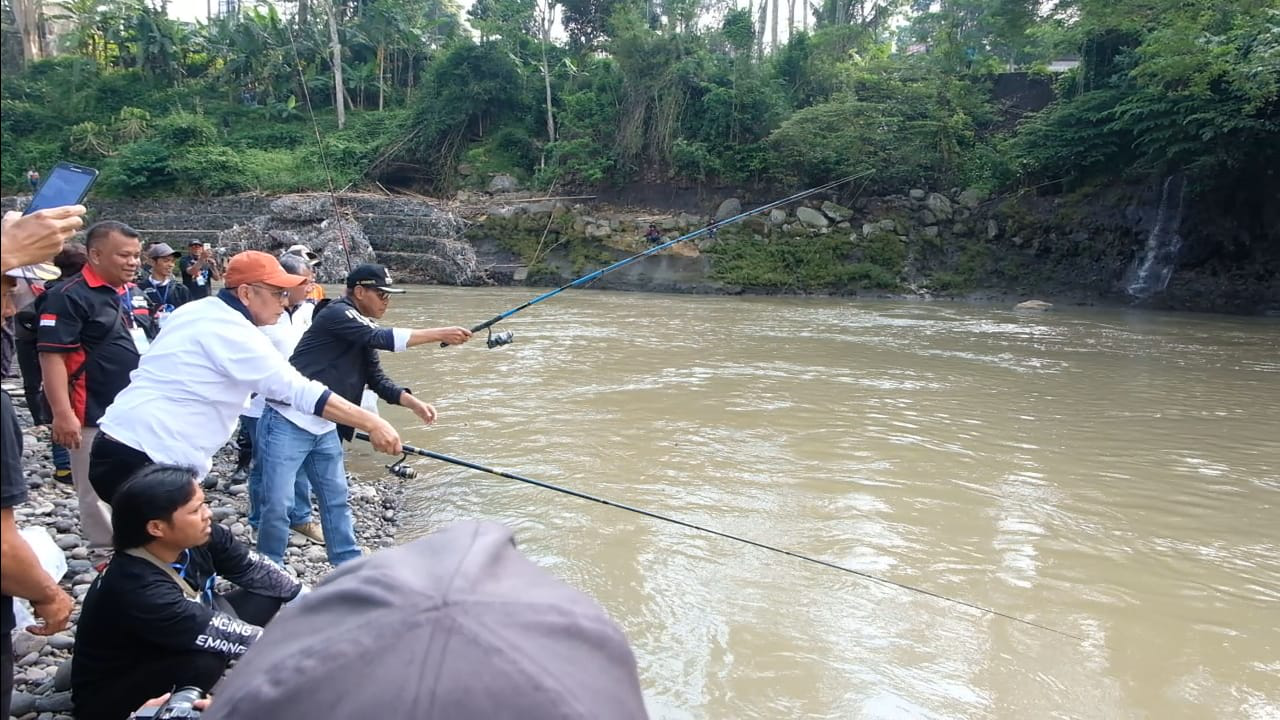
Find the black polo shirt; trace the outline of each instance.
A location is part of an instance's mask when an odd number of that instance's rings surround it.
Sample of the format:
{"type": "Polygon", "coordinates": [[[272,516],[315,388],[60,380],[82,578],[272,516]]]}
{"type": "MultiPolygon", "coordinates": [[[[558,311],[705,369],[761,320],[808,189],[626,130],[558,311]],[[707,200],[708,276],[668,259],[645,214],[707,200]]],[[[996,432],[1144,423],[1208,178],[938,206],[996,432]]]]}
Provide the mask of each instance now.
{"type": "Polygon", "coordinates": [[[188,268],[199,260],[188,255],[179,259],[178,268],[183,285],[187,288],[190,300],[201,299],[210,295],[213,280],[211,273],[207,265],[194,277],[188,273],[188,268]]]}
{"type": "Polygon", "coordinates": [[[47,292],[38,320],[37,335],[37,350],[42,353],[58,353],[63,355],[68,374],[71,404],[82,424],[93,427],[117,395],[129,382],[129,374],[138,366],[140,355],[131,332],[134,327],[141,328],[148,338],[155,336],[147,300],[132,282],[119,290],[107,284],[87,264],[81,273],[74,275],[47,292]]]}

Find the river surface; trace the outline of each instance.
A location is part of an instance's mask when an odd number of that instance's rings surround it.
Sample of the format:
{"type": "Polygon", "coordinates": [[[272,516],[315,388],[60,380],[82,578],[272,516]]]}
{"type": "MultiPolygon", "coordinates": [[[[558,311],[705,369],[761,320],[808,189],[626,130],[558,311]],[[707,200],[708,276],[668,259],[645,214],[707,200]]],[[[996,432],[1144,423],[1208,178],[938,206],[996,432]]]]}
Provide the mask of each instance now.
{"type": "MultiPolygon", "coordinates": [[[[1078,640],[939,599],[517,482],[425,459],[407,492],[400,537],[406,541],[460,518],[487,518],[511,524],[524,551],[550,571],[599,600],[632,640],[650,713],[662,719],[889,718],[1280,718],[1280,320],[1085,308],[1019,315],[1006,307],[819,299],[705,297],[570,291],[520,313],[501,327],[516,332],[516,344],[490,351],[481,343],[383,356],[388,372],[437,404],[441,421],[428,430],[402,408],[383,408],[413,444],[698,523],[1059,629],[1078,640]]],[[[530,290],[417,288],[394,299],[385,323],[412,326],[473,324],[530,299],[530,290]]],[[[387,460],[355,447],[351,469],[371,474],[387,460]]]]}

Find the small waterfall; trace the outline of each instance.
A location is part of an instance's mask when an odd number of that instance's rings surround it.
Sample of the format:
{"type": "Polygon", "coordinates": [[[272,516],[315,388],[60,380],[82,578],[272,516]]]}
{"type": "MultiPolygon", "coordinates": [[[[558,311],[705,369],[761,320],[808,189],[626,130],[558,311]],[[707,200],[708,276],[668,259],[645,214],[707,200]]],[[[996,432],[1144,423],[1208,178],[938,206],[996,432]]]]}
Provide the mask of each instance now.
{"type": "Polygon", "coordinates": [[[1146,298],[1165,289],[1174,270],[1174,264],[1182,239],[1178,232],[1182,217],[1186,183],[1179,175],[1172,175],[1164,180],[1155,223],[1148,236],[1143,255],[1136,260],[1127,289],[1128,293],[1135,298],[1146,298]],[[1170,202],[1172,196],[1176,191],[1176,202],[1170,202]]]}

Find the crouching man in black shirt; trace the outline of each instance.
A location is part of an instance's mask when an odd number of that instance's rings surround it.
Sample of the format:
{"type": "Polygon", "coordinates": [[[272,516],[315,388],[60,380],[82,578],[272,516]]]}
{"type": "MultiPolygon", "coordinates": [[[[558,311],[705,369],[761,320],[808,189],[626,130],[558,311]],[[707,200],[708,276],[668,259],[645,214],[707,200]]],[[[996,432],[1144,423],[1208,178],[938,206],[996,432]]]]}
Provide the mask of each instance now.
{"type": "Polygon", "coordinates": [[[71,679],[78,720],[122,720],[148,699],[177,687],[196,686],[208,692],[221,677],[229,662],[243,655],[282,605],[298,595],[304,586],[278,566],[249,551],[223,525],[213,523],[194,469],[171,465],[153,465],[139,471],[115,493],[113,511],[114,558],[87,592],[77,630],[71,679]],[[214,593],[219,574],[239,587],[225,594],[214,593]]]}

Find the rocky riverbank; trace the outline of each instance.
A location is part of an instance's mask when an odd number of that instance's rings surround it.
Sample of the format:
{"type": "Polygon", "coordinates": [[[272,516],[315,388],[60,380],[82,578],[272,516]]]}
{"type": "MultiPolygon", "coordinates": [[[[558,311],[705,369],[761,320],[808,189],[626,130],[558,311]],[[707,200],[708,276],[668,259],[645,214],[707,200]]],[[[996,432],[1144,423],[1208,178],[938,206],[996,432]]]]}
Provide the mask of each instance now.
{"type": "MultiPolygon", "coordinates": [[[[1048,296],[1065,302],[1252,314],[1280,314],[1280,223],[1255,211],[1227,212],[1169,179],[1042,197],[1028,191],[993,197],[977,188],[913,188],[905,194],[862,198],[853,188],[839,188],[751,218],[631,263],[591,283],[597,289],[726,294],[798,294],[1005,301],[1048,296]]],[[[92,219],[119,218],[137,226],[148,241],[163,240],[179,246],[197,236],[228,253],[249,248],[277,252],[297,242],[321,254],[320,280],[331,283],[344,277],[349,263],[376,258],[404,282],[474,285],[556,286],[651,247],[643,238],[650,223],[668,240],[775,199],[759,191],[725,199],[714,191],[668,207],[639,207],[592,195],[548,198],[503,181],[484,193],[464,191],[449,199],[352,193],[340,195],[336,214],[329,194],[181,199],[92,200],[92,219]]],[[[25,197],[6,197],[0,209],[21,207],[25,197]]]]}
{"type": "MultiPolygon", "coordinates": [[[[70,720],[72,707],[70,692],[70,662],[80,604],[96,574],[95,564],[103,559],[90,551],[80,533],[76,496],[71,486],[54,481],[48,429],[33,426],[21,392],[6,382],[6,389],[11,392],[23,430],[23,463],[29,490],[28,501],[15,510],[18,527],[44,527],[67,554],[68,571],[60,583],[77,602],[69,629],[49,637],[34,636],[20,629],[14,634],[15,680],[12,715],[23,720],[70,720]]],[[[371,550],[394,544],[402,483],[389,475],[352,479],[351,500],[359,543],[371,550]]],[[[234,535],[247,539],[247,485],[229,486],[226,480],[234,469],[234,453],[229,446],[217,455],[210,477],[218,480],[218,486],[205,492],[215,521],[227,526],[234,535]]],[[[323,548],[293,534],[286,556],[286,569],[312,587],[331,570],[323,548]]]]}

